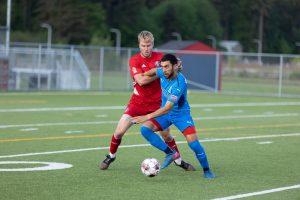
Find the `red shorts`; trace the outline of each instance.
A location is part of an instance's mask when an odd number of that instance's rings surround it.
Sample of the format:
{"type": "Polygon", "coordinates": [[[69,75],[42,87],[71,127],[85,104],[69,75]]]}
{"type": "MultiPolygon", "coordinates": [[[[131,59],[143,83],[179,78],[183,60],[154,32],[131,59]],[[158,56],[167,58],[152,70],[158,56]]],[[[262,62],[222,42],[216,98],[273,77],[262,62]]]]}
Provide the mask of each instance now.
{"type": "Polygon", "coordinates": [[[126,108],[124,112],[124,114],[127,114],[131,116],[132,117],[143,115],[145,115],[153,112],[160,108],[160,102],[159,104],[147,105],[141,105],[130,103],[129,103],[126,108]]]}

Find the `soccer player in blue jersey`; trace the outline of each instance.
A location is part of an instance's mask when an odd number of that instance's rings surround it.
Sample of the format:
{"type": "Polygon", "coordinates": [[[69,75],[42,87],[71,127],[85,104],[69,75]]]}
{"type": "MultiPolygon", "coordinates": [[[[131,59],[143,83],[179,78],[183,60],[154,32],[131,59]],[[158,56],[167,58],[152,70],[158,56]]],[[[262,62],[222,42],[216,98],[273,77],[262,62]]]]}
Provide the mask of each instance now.
{"type": "Polygon", "coordinates": [[[189,146],[194,152],[204,172],[204,177],[211,179],[216,177],[210,169],[205,151],[198,139],[196,129],[192,118],[190,114],[190,107],[187,98],[187,81],[181,72],[178,72],[178,59],[172,54],[166,54],[161,59],[160,66],[162,67],[153,69],[144,73],[147,76],[159,76],[162,90],[162,104],[159,109],[147,115],[139,116],[133,118],[133,123],[144,123],[141,129],[141,133],[149,143],[158,149],[166,153],[166,157],[161,167],[163,169],[166,167],[179,156],[175,150],[171,150],[165,142],[154,132],[164,130],[173,124],[180,130],[185,137],[189,146]]]}

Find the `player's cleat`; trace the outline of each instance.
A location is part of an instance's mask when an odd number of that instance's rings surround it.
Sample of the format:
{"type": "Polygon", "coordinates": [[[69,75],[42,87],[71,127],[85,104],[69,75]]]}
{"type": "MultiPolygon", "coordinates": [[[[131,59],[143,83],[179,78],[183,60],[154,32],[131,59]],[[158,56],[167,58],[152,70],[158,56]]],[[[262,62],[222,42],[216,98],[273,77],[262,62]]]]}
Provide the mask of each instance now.
{"type": "Polygon", "coordinates": [[[206,170],[205,172],[204,170],[204,177],[208,179],[214,179],[215,177],[214,173],[210,170],[206,170]]]}
{"type": "Polygon", "coordinates": [[[106,155],[106,157],[102,162],[99,167],[101,170],[105,170],[108,169],[109,165],[117,158],[115,157],[116,158],[111,158],[110,155],[106,155]]]}
{"type": "Polygon", "coordinates": [[[175,150],[171,153],[166,155],[165,159],[162,165],[161,164],[161,169],[163,169],[170,165],[170,163],[180,157],[180,154],[175,150]]]}
{"type": "Polygon", "coordinates": [[[182,164],[176,164],[178,163],[174,162],[176,166],[180,167],[185,170],[188,171],[195,171],[196,170],[193,165],[190,164],[182,160],[181,163],[182,164]]]}

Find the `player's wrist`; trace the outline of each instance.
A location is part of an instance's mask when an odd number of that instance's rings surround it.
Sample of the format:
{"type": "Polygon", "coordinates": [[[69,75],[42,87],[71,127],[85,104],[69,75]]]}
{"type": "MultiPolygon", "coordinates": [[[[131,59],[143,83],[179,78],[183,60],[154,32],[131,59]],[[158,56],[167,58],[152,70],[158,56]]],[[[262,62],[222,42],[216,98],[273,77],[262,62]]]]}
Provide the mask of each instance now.
{"type": "Polygon", "coordinates": [[[151,118],[151,117],[148,113],[146,116],[147,120],[150,120],[151,118]]]}

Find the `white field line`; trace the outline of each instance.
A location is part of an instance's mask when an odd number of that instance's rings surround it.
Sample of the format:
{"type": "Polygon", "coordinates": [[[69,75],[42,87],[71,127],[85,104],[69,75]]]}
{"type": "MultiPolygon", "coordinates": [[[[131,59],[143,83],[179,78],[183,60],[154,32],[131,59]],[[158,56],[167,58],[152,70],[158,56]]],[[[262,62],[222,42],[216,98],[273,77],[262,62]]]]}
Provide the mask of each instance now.
{"type": "MultiPolygon", "coordinates": [[[[93,122],[75,122],[47,123],[27,124],[6,125],[0,125],[0,129],[14,128],[27,127],[33,127],[58,126],[77,125],[86,125],[105,124],[116,124],[119,122],[117,121],[95,121],[93,122]]],[[[299,114],[297,113],[283,113],[281,114],[277,114],[257,115],[236,115],[224,116],[204,117],[196,117],[192,118],[196,121],[199,120],[222,120],[231,119],[250,118],[257,118],[276,117],[284,117],[299,116],[299,114]]]]}
{"type": "Polygon", "coordinates": [[[193,117],[194,120],[211,120],[224,119],[228,119],[245,118],[256,118],[273,117],[284,117],[297,116],[300,114],[296,113],[283,113],[281,114],[272,114],[256,115],[241,115],[225,116],[221,116],[205,117],[193,117]]]}
{"type": "MultiPolygon", "coordinates": [[[[82,92],[52,92],[46,91],[48,92],[30,92],[22,93],[24,92],[18,93],[20,92],[12,93],[0,93],[0,97],[3,96],[60,96],[73,95],[77,95],[82,96],[83,94],[82,92]]],[[[121,95],[121,94],[128,95],[125,93],[121,93],[123,92],[118,93],[114,92],[102,92],[96,91],[98,92],[93,92],[83,93],[85,94],[83,95],[92,96],[105,96],[114,94],[118,94],[121,95]]]]}
{"type": "MultiPolygon", "coordinates": [[[[236,141],[243,140],[256,139],[267,138],[286,137],[295,137],[300,136],[300,133],[290,133],[288,134],[281,134],[271,135],[251,136],[242,137],[222,138],[215,138],[199,140],[203,143],[204,142],[212,142],[231,141],[236,141]]],[[[78,152],[89,151],[102,150],[106,150],[110,148],[109,146],[107,147],[85,148],[83,149],[63,150],[61,151],[43,152],[29,153],[24,154],[6,155],[0,156],[0,159],[3,158],[26,157],[24,156],[46,155],[55,154],[67,153],[78,152]]],[[[147,147],[151,145],[149,144],[137,144],[133,145],[120,145],[119,148],[126,148],[143,147],[147,147]]],[[[176,141],[177,145],[178,144],[186,143],[186,141],[176,141]]]]}
{"type": "MultiPolygon", "coordinates": [[[[28,127],[32,127],[51,126],[62,126],[79,125],[108,124],[115,124],[119,122],[117,121],[97,121],[93,122],[69,122],[49,123],[29,124],[0,125],[0,129],[13,128],[28,127]]],[[[275,117],[290,117],[295,116],[293,117],[300,115],[297,113],[282,113],[280,114],[255,115],[231,115],[227,116],[201,117],[196,117],[192,118],[196,121],[199,120],[210,120],[231,119],[250,118],[256,118],[275,117]]]]}
{"type": "Polygon", "coordinates": [[[31,124],[27,124],[9,125],[0,125],[0,129],[12,128],[27,127],[35,127],[52,126],[59,126],[76,125],[86,125],[103,124],[115,124],[119,122],[117,121],[97,121],[93,122],[74,122],[50,123],[45,123],[31,124]]]}
{"type": "Polygon", "coordinates": [[[262,191],[249,193],[236,195],[232,196],[225,197],[213,199],[214,200],[227,200],[240,199],[242,198],[255,196],[271,193],[283,191],[288,190],[294,189],[298,189],[300,188],[300,184],[296,185],[294,185],[285,187],[270,189],[271,190],[266,190],[262,191]]]}
{"type": "Polygon", "coordinates": [[[0,109],[0,112],[5,112],[3,113],[10,112],[36,112],[53,111],[74,111],[91,110],[116,110],[125,109],[125,106],[99,106],[97,107],[70,107],[52,108],[36,108],[12,109],[0,109]]]}
{"type": "MultiPolygon", "coordinates": [[[[71,107],[51,108],[29,108],[9,109],[0,109],[0,112],[33,112],[54,111],[71,111],[92,110],[116,110],[125,109],[125,106],[97,106],[93,107],[71,107]]],[[[191,104],[189,105],[193,108],[202,108],[221,107],[246,107],[267,106],[287,106],[300,105],[300,102],[252,102],[250,103],[231,103],[201,104],[191,104]]]]}

